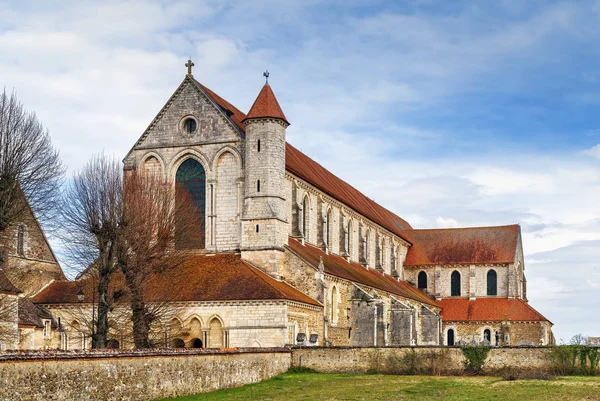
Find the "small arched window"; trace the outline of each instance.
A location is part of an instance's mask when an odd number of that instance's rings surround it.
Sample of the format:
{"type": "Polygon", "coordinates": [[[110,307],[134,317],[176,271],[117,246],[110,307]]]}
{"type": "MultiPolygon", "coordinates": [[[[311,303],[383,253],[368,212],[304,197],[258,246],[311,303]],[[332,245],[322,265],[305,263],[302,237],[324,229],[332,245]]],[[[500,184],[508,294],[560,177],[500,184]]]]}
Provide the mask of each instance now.
{"type": "Polygon", "coordinates": [[[23,224],[20,224],[17,229],[17,254],[20,256],[24,256],[24,250],[25,246],[24,242],[24,228],[23,224]]]}
{"type": "Polygon", "coordinates": [[[331,246],[331,231],[332,217],[332,213],[331,208],[327,211],[326,218],[325,227],[325,231],[323,236],[323,240],[327,246],[331,246]]]}
{"type": "Polygon", "coordinates": [[[257,180],[257,192],[260,192],[261,188],[260,184],[260,180],[257,180]]]}
{"type": "Polygon", "coordinates": [[[259,138],[257,141],[257,152],[260,152],[261,150],[261,142],[259,138]]]}
{"type": "Polygon", "coordinates": [[[428,285],[427,280],[427,274],[425,271],[421,271],[418,275],[418,289],[423,290],[427,290],[428,285]]]}
{"type": "Polygon", "coordinates": [[[348,228],[346,242],[346,250],[349,255],[352,255],[352,237],[353,225],[351,219],[348,223],[348,228]]]}
{"type": "Polygon", "coordinates": [[[330,306],[330,320],[332,324],[338,323],[337,322],[338,298],[337,287],[336,289],[335,285],[332,289],[331,293],[330,306]]]}
{"type": "Polygon", "coordinates": [[[461,296],[461,277],[459,272],[457,271],[453,271],[451,275],[451,296],[461,296]]]}
{"type": "Polygon", "coordinates": [[[305,196],[303,200],[302,221],[303,225],[302,226],[302,233],[305,240],[308,240],[309,228],[309,203],[308,196],[305,196]]]}
{"type": "Polygon", "coordinates": [[[485,341],[487,341],[488,346],[491,342],[491,330],[489,329],[485,329],[483,334],[484,340],[485,341]]]}
{"type": "Polygon", "coordinates": [[[454,346],[455,342],[455,334],[454,329],[448,329],[447,334],[447,345],[450,346],[454,346]]]}
{"type": "Polygon", "coordinates": [[[497,274],[495,270],[489,270],[487,274],[487,295],[490,296],[496,296],[497,294],[497,274]]]}
{"type": "Polygon", "coordinates": [[[256,232],[259,233],[259,226],[257,223],[256,228],[256,232]]]}

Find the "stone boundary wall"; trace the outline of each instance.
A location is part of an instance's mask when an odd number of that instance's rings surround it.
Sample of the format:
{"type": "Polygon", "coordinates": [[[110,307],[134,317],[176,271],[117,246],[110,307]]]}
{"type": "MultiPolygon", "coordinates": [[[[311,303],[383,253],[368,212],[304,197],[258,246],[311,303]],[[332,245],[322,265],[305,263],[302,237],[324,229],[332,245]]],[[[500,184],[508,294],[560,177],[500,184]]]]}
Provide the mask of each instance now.
{"type": "Polygon", "coordinates": [[[157,400],[168,397],[187,395],[234,387],[261,381],[286,371],[290,368],[290,350],[283,348],[267,349],[247,349],[179,351],[84,352],[46,352],[0,353],[0,400],[157,400]]]}
{"type": "MultiPolygon", "coordinates": [[[[399,365],[407,353],[415,352],[417,358],[425,364],[430,363],[429,358],[433,355],[437,358],[446,372],[463,372],[465,357],[460,347],[416,346],[418,347],[296,347],[292,349],[292,367],[302,366],[313,369],[319,372],[344,373],[363,373],[377,371],[385,372],[390,369],[390,364],[399,365]]],[[[485,361],[483,368],[484,372],[491,372],[506,367],[514,367],[524,369],[536,369],[549,370],[553,367],[549,358],[551,347],[504,347],[500,348],[491,348],[485,361]]],[[[398,365],[391,368],[398,369],[398,365]]]]}

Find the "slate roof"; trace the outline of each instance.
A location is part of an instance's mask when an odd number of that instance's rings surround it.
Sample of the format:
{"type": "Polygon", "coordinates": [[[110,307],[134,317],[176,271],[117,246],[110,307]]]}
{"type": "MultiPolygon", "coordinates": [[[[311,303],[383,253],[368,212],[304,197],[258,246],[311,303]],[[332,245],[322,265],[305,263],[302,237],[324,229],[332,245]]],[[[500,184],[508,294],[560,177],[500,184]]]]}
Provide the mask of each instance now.
{"type": "Polygon", "coordinates": [[[433,306],[439,307],[438,303],[414,287],[403,281],[399,281],[389,275],[381,273],[373,269],[368,269],[364,266],[353,262],[348,262],[342,257],[332,254],[328,254],[319,248],[307,244],[303,245],[297,240],[289,238],[289,249],[312,266],[318,268],[321,259],[323,260],[324,272],[330,275],[345,279],[377,289],[385,291],[398,296],[410,299],[433,306]]]}
{"type": "Polygon", "coordinates": [[[33,304],[30,298],[24,297],[19,299],[18,304],[18,318],[20,326],[32,326],[42,328],[44,327],[42,319],[47,319],[51,320],[51,328],[57,328],[58,326],[56,321],[50,312],[42,306],[33,304]]]}
{"type": "Polygon", "coordinates": [[[438,302],[442,308],[441,316],[444,322],[452,322],[469,321],[473,322],[492,321],[502,321],[505,317],[512,321],[549,321],[526,302],[520,299],[494,298],[480,298],[471,301],[467,298],[447,298],[438,302]]]}
{"type": "Polygon", "coordinates": [[[249,111],[246,117],[246,120],[257,118],[273,118],[280,119],[289,124],[269,84],[267,82],[263,87],[249,111]]]}
{"type": "MultiPolygon", "coordinates": [[[[289,300],[316,306],[322,306],[319,302],[307,296],[284,282],[276,280],[243,260],[239,254],[219,254],[215,255],[198,255],[190,256],[186,262],[176,268],[168,270],[163,273],[151,275],[146,285],[146,302],[206,301],[278,300],[289,300]]],[[[77,294],[81,288],[85,296],[85,302],[92,302],[92,278],[85,278],[78,281],[64,281],[54,282],[39,294],[34,297],[33,301],[38,304],[51,304],[78,303],[77,294]]],[[[112,292],[120,290],[126,293],[123,275],[118,271],[112,281],[112,292]]]]}
{"type": "MultiPolygon", "coordinates": [[[[330,172],[322,166],[288,143],[286,143],[286,170],[317,188],[337,200],[402,238],[408,240],[402,231],[412,229],[409,223],[363,194],[355,188],[330,172]]],[[[196,81],[198,84],[215,103],[225,110],[229,110],[229,119],[244,133],[245,127],[244,121],[247,117],[244,113],[205,86],[196,81]]],[[[261,93],[266,90],[272,92],[266,84],[261,93]]],[[[282,112],[283,119],[287,122],[282,112]]],[[[276,114],[266,112],[264,114],[276,114]]]]}
{"type": "Polygon", "coordinates": [[[408,251],[404,266],[410,266],[466,264],[502,264],[514,262],[520,233],[519,225],[509,225],[507,226],[443,229],[406,230],[404,233],[412,244],[408,251]]]}

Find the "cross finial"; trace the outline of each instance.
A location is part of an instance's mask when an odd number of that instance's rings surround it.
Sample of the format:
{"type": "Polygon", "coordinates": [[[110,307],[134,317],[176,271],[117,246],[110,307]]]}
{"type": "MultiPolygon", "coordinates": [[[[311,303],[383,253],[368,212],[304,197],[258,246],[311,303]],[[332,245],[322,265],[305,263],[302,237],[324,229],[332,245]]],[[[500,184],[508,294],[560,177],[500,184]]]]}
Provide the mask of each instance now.
{"type": "Polygon", "coordinates": [[[190,60],[189,58],[188,61],[185,65],[188,69],[188,75],[192,75],[192,68],[195,64],[192,61],[190,56],[190,60]]]}
{"type": "Polygon", "coordinates": [[[270,74],[269,73],[267,69],[263,74],[263,76],[264,76],[266,80],[266,84],[268,84],[268,79],[270,74]]]}

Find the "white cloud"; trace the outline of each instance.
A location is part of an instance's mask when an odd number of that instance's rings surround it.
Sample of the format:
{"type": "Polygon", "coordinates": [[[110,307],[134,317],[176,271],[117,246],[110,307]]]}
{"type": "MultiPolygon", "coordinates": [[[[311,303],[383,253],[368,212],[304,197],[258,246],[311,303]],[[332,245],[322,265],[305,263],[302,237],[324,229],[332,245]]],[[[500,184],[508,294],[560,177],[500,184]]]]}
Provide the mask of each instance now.
{"type": "Polygon", "coordinates": [[[581,152],[584,155],[590,156],[595,158],[600,159],[600,144],[598,144],[593,147],[589,149],[587,149],[581,152]]]}

